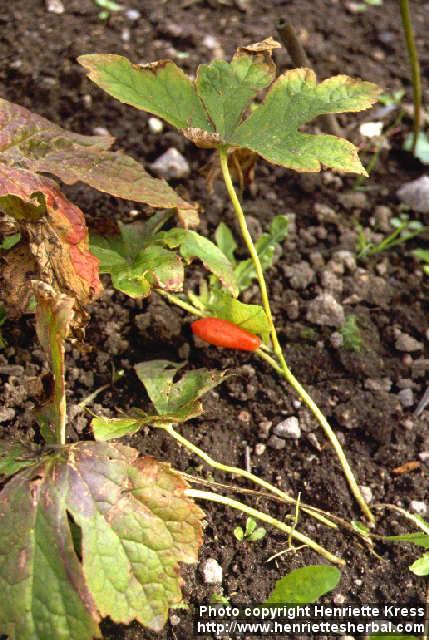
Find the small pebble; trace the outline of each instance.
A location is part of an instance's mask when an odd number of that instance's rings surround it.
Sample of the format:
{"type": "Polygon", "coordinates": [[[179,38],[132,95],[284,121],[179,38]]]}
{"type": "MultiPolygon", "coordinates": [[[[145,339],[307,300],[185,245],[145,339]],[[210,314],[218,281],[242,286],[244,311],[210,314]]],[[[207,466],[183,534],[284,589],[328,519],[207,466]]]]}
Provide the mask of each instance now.
{"type": "Polygon", "coordinates": [[[237,417],[238,421],[245,424],[249,424],[251,420],[251,415],[248,411],[244,410],[241,410],[237,417]]]}
{"type": "Polygon", "coordinates": [[[330,343],[333,348],[338,349],[342,347],[344,342],[344,339],[342,334],[336,331],[330,335],[330,343]]]}
{"type": "Polygon", "coordinates": [[[181,620],[179,616],[178,615],[173,613],[174,614],[170,614],[169,619],[169,621],[172,626],[176,626],[180,624],[181,620]]]}
{"type": "Polygon", "coordinates": [[[171,178],[182,178],[187,176],[190,170],[188,162],[176,148],[170,147],[167,151],[160,156],[157,160],[150,165],[151,169],[160,176],[168,179],[171,178]]]}
{"type": "Polygon", "coordinates": [[[416,351],[423,350],[424,344],[418,341],[407,333],[400,333],[395,342],[395,348],[400,351],[407,352],[407,353],[416,351]]]}
{"type": "Polygon", "coordinates": [[[222,579],[223,573],[222,568],[219,564],[215,558],[209,558],[202,564],[202,571],[205,584],[222,584],[222,579]]]}
{"type": "Polygon", "coordinates": [[[268,440],[268,446],[273,449],[280,450],[284,448],[285,448],[286,444],[285,440],[275,435],[272,435],[268,440]]]}
{"type": "Polygon", "coordinates": [[[291,416],[276,425],[273,429],[274,434],[280,438],[295,439],[299,439],[301,436],[301,430],[298,419],[295,416],[291,416]]]}
{"type": "Polygon", "coordinates": [[[59,15],[63,14],[65,12],[65,8],[63,4],[62,0],[46,0],[46,8],[48,12],[53,13],[59,15]]]}
{"type": "Polygon", "coordinates": [[[138,20],[140,18],[141,14],[138,10],[132,9],[127,9],[129,10],[125,11],[125,15],[129,20],[134,21],[138,20]]]}
{"type": "Polygon", "coordinates": [[[163,122],[159,119],[155,117],[150,117],[148,120],[148,126],[151,133],[155,134],[159,134],[163,132],[163,128],[164,128],[163,122]]]}
{"type": "Polygon", "coordinates": [[[425,516],[426,515],[428,510],[427,507],[426,503],[422,501],[411,501],[410,504],[410,510],[415,513],[421,516],[425,516]]]}
{"type": "Polygon", "coordinates": [[[405,184],[397,191],[397,195],[402,202],[416,211],[423,213],[429,213],[429,176],[423,176],[413,181],[405,184]]]}
{"type": "Polygon", "coordinates": [[[341,605],[345,603],[346,599],[345,595],[341,594],[342,593],[338,593],[333,596],[333,600],[334,604],[339,605],[341,605]]]}
{"type": "Polygon", "coordinates": [[[256,443],[254,451],[256,456],[262,456],[266,449],[266,444],[264,443],[256,443]]]}
{"type": "Polygon", "coordinates": [[[306,437],[308,441],[316,450],[320,452],[322,449],[322,447],[315,433],[311,432],[306,435],[306,437]]]}
{"type": "Polygon", "coordinates": [[[263,439],[267,439],[269,435],[272,426],[272,422],[270,421],[263,421],[259,423],[259,433],[258,431],[259,438],[263,439]]]}
{"type": "Polygon", "coordinates": [[[340,305],[330,293],[323,293],[319,295],[309,303],[306,317],[308,321],[321,326],[332,326],[337,327],[343,325],[345,320],[344,308],[340,305]]]}
{"type": "Polygon", "coordinates": [[[301,261],[300,263],[290,266],[284,266],[284,272],[287,278],[289,279],[291,287],[294,289],[302,290],[307,288],[314,278],[315,274],[309,263],[305,261],[301,261]]]}
{"type": "Polygon", "coordinates": [[[94,135],[103,136],[109,136],[110,134],[108,130],[104,127],[96,127],[94,128],[93,129],[93,133],[94,135]]]}
{"type": "Polygon", "coordinates": [[[364,499],[368,504],[372,502],[373,498],[373,494],[371,488],[368,486],[361,485],[360,488],[362,494],[364,499]]]}
{"type": "Polygon", "coordinates": [[[392,380],[389,378],[385,378],[377,379],[367,378],[364,383],[365,389],[372,391],[379,392],[381,391],[388,392],[391,390],[392,384],[392,380]]]}
{"type": "Polygon", "coordinates": [[[419,459],[423,462],[429,462],[429,451],[423,451],[418,454],[419,459]]]}

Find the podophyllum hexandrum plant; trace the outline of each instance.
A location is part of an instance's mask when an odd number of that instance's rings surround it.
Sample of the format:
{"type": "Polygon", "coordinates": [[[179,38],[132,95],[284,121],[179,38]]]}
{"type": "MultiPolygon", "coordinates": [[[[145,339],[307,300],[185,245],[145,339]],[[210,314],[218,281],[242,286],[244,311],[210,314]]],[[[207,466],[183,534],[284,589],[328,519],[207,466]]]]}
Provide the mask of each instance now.
{"type": "MultiPolygon", "coordinates": [[[[252,333],[259,334],[263,343],[254,351],[290,383],[321,425],[335,450],[353,494],[370,522],[374,519],[364,499],[337,437],[321,411],[290,370],[278,339],[263,271],[271,262],[275,244],[272,240],[255,245],[249,232],[242,206],[231,179],[229,160],[237,150],[248,150],[275,164],[299,171],[320,171],[322,165],[345,172],[365,174],[354,144],[332,135],[316,135],[302,132],[301,127],[321,114],[359,111],[369,107],[376,99],[380,91],[376,85],[342,75],[335,76],[318,84],[314,72],[304,68],[288,71],[276,78],[276,68],[272,58],[272,50],[280,45],[270,38],[261,42],[238,49],[231,62],[220,60],[199,66],[195,80],[190,79],[173,61],[163,60],[145,65],[134,65],[123,56],[104,54],[83,55],[79,59],[92,80],[111,95],[123,102],[163,118],[198,146],[217,150],[222,174],[250,260],[235,267],[226,289],[212,276],[197,296],[194,292],[178,296],[166,294],[170,301],[196,315],[231,322],[252,333]],[[236,296],[254,277],[259,283],[262,305],[244,305],[236,296]],[[262,102],[255,102],[266,89],[262,102]],[[266,256],[267,243],[270,250],[266,256]]],[[[115,283],[127,262],[122,249],[123,265],[113,264],[115,249],[104,241],[94,243],[94,252],[100,257],[102,269],[111,273],[115,283]]],[[[143,235],[140,249],[163,244],[170,248],[182,245],[189,231],[158,231],[150,237],[143,235]]],[[[217,242],[230,263],[234,263],[234,240],[224,225],[218,229],[217,242]]],[[[222,331],[220,324],[213,332],[213,319],[199,325],[205,336],[217,333],[216,345],[222,344],[222,331]]],[[[283,237],[285,221],[280,217],[274,220],[283,237]]],[[[138,242],[134,240],[134,248],[138,251],[138,242]]],[[[122,247],[126,240],[122,232],[122,247]]],[[[238,336],[235,345],[240,349],[238,336]]]]}

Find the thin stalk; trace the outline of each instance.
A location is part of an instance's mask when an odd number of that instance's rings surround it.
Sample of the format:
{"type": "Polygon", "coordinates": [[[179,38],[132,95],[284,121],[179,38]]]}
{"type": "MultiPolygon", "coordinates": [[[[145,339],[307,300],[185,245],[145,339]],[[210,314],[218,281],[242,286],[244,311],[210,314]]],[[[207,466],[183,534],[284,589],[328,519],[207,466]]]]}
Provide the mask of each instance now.
{"type": "Polygon", "coordinates": [[[202,317],[204,317],[205,314],[194,306],[184,301],[178,296],[167,292],[161,289],[156,289],[156,292],[160,295],[165,298],[170,302],[181,308],[189,313],[202,317]]]}
{"type": "MultiPolygon", "coordinates": [[[[262,487],[271,493],[277,496],[287,503],[296,505],[296,500],[280,489],[271,484],[248,471],[239,467],[226,465],[217,461],[212,458],[204,451],[188,440],[174,429],[173,425],[169,424],[165,425],[159,424],[158,427],[164,430],[178,442],[213,468],[226,473],[237,475],[250,481],[262,487]]],[[[333,528],[337,528],[336,524],[321,514],[316,512],[311,508],[301,505],[301,510],[325,525],[333,528]]]]}
{"type": "Polygon", "coordinates": [[[186,495],[194,499],[206,500],[221,504],[238,510],[247,514],[252,517],[261,521],[278,529],[314,550],[317,553],[329,561],[339,566],[345,566],[345,561],[334,555],[326,549],[315,542],[310,538],[282,522],[261,511],[253,508],[241,502],[225,496],[210,492],[194,489],[185,489],[186,495]]]}
{"type": "Polygon", "coordinates": [[[413,127],[414,131],[413,136],[412,152],[415,153],[417,143],[420,130],[420,108],[422,95],[421,84],[420,68],[417,50],[415,42],[414,33],[410,13],[409,0],[400,0],[400,11],[411,69],[413,89],[414,118],[413,127]]]}
{"type": "MultiPolygon", "coordinates": [[[[341,446],[334,432],[325,417],[311,397],[302,386],[289,369],[285,360],[277,335],[270,306],[267,287],[259,257],[248,229],[244,213],[234,188],[228,166],[227,151],[225,147],[220,147],[219,150],[222,173],[228,194],[231,200],[243,238],[252,260],[256,273],[260,289],[263,307],[267,316],[274,353],[277,358],[280,367],[274,367],[289,383],[294,389],[319,422],[336,453],[352,492],[366,517],[371,523],[375,522],[374,517],[365,501],[341,446]]],[[[273,359],[259,350],[258,355],[263,358],[273,366],[273,359]]]]}

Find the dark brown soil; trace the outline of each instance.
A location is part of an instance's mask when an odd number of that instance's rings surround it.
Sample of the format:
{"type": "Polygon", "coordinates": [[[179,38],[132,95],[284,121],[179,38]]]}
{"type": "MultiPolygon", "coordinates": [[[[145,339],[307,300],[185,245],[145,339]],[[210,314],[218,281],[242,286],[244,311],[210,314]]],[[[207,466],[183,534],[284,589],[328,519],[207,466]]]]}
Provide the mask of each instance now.
{"type": "MultiPolygon", "coordinates": [[[[314,397],[339,434],[360,484],[371,488],[375,501],[409,508],[411,500],[425,501],[428,506],[428,465],[418,455],[429,450],[428,409],[417,419],[412,412],[426,389],[428,368],[421,364],[422,352],[408,354],[395,350],[395,338],[400,330],[423,342],[427,339],[427,281],[409,251],[425,242],[420,239],[337,274],[341,289],[335,295],[347,314],[356,314],[364,341],[360,353],[332,347],[330,338],[333,329],[310,324],[305,318],[309,302],[327,286],[322,273],[327,267],[341,271],[334,253],[340,249],[355,251],[357,221],[376,230],[375,207],[381,205],[398,214],[397,187],[423,173],[423,167],[399,148],[411,123],[405,119],[403,129],[394,137],[392,149],[384,153],[359,201],[344,199],[354,180],[329,174],[303,176],[259,163],[255,189],[245,197],[246,211],[264,229],[275,213],[296,213],[296,234],[291,233],[284,245],[282,256],[268,275],[274,311],[290,367],[314,397]],[[303,260],[310,264],[315,276],[305,289],[297,289],[289,269],[303,260]],[[414,405],[404,409],[397,396],[404,385],[414,390],[414,405]],[[399,475],[391,470],[409,461],[420,461],[419,469],[399,475]]],[[[0,8],[1,40],[0,90],[3,97],[19,103],[65,127],[89,134],[97,127],[106,127],[126,151],[147,165],[171,145],[179,148],[191,165],[191,177],[175,184],[186,196],[203,204],[201,232],[211,234],[221,218],[234,227],[232,212],[220,182],[209,197],[201,171],[209,152],[198,150],[167,127],[161,135],[150,134],[145,114],[114,101],[87,80],[75,57],[88,52],[121,53],[140,63],[173,56],[189,73],[214,56],[204,43],[204,35],[214,36],[228,58],[238,46],[274,35],[277,20],[285,14],[293,21],[321,78],[340,72],[377,82],[389,91],[404,87],[410,100],[410,81],[396,1],[384,0],[384,5],[353,14],[341,0],[291,0],[162,2],[129,0],[126,5],[141,12],[139,20],[130,20],[123,11],[112,15],[106,23],[98,19],[99,8],[89,0],[66,0],[64,15],[49,14],[42,0],[26,0],[2,3],[0,8]]],[[[236,370],[236,375],[206,397],[204,416],[184,426],[187,436],[215,458],[228,464],[244,466],[246,445],[250,448],[253,471],[307,502],[350,519],[360,518],[332,451],[307,411],[297,405],[292,391],[255,357],[194,346],[187,315],[156,298],[138,303],[112,291],[108,279],[104,297],[92,306],[85,347],[68,349],[68,395],[71,408],[98,387],[111,381],[111,364],[126,371],[121,383],[97,396],[94,412],[143,406],[147,399],[133,372],[133,364],[152,357],[189,358],[189,365],[236,370]],[[298,441],[287,441],[283,451],[268,448],[258,457],[254,452],[261,422],[277,423],[289,414],[298,416],[304,433],[298,441]]],[[[237,543],[232,531],[243,519],[239,513],[206,504],[207,524],[201,558],[215,557],[223,569],[223,592],[234,602],[259,602],[266,598],[277,579],[295,567],[321,562],[307,548],[267,563],[269,557],[285,547],[285,538],[275,531],[256,544],[237,543]]],[[[348,562],[337,592],[344,595],[346,603],[415,603],[424,599],[425,582],[407,570],[417,553],[406,545],[378,545],[379,558],[370,555],[354,538],[318,527],[301,517],[300,527],[348,562]]],[[[0,354],[0,366],[19,365],[14,375],[2,374],[4,405],[15,410],[15,418],[2,424],[5,435],[35,437],[31,410],[40,391],[38,378],[46,366],[30,319],[6,323],[3,333],[9,347],[0,354]]],[[[113,230],[117,219],[127,220],[135,205],[102,195],[81,185],[66,190],[69,195],[86,213],[90,226],[113,230]]],[[[142,452],[170,461],[180,471],[198,467],[200,462],[162,434],[148,430],[129,441],[142,452]]],[[[153,634],[134,624],[126,628],[105,623],[107,639],[171,638],[183,640],[193,637],[190,610],[177,610],[161,634],[153,634]]],[[[414,1],[412,5],[428,104],[429,49],[423,47],[427,34],[428,3],[414,1]]],[[[184,569],[186,600],[191,604],[208,601],[214,589],[203,582],[201,565],[184,569]]],[[[379,516],[378,532],[404,533],[407,524],[393,513],[379,516]]],[[[372,117],[366,113],[341,119],[351,137],[356,136],[358,122],[372,117]]],[[[84,437],[89,419],[83,412],[73,419],[74,438],[84,437]]],[[[284,508],[275,503],[259,504],[284,519],[284,508]]],[[[275,55],[281,69],[291,64],[284,50],[275,55]]],[[[204,468],[197,470],[206,477],[210,471],[204,468]]],[[[218,473],[216,479],[231,481],[218,473]]]]}

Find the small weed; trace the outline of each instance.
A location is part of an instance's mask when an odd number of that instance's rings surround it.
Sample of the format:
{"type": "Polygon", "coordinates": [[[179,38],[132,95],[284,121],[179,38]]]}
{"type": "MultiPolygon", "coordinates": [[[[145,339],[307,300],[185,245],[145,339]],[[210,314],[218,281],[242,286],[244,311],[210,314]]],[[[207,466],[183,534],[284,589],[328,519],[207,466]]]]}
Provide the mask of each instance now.
{"type": "Polygon", "coordinates": [[[345,320],[345,321],[340,330],[340,332],[343,338],[343,347],[345,350],[357,352],[361,351],[363,341],[362,340],[361,333],[358,325],[356,315],[348,315],[345,320]]]}
{"type": "Polygon", "coordinates": [[[358,233],[357,247],[356,247],[358,258],[367,258],[389,250],[396,246],[404,243],[421,234],[429,228],[417,220],[410,220],[408,214],[403,213],[396,217],[393,217],[390,221],[391,225],[395,230],[380,242],[375,244],[368,239],[364,229],[361,225],[357,225],[358,233]]]}
{"type": "Polygon", "coordinates": [[[233,532],[235,537],[239,542],[246,541],[251,542],[255,542],[263,539],[266,535],[266,529],[262,527],[258,527],[256,521],[253,517],[248,517],[246,522],[246,526],[245,530],[240,526],[236,527],[233,532]]]}

